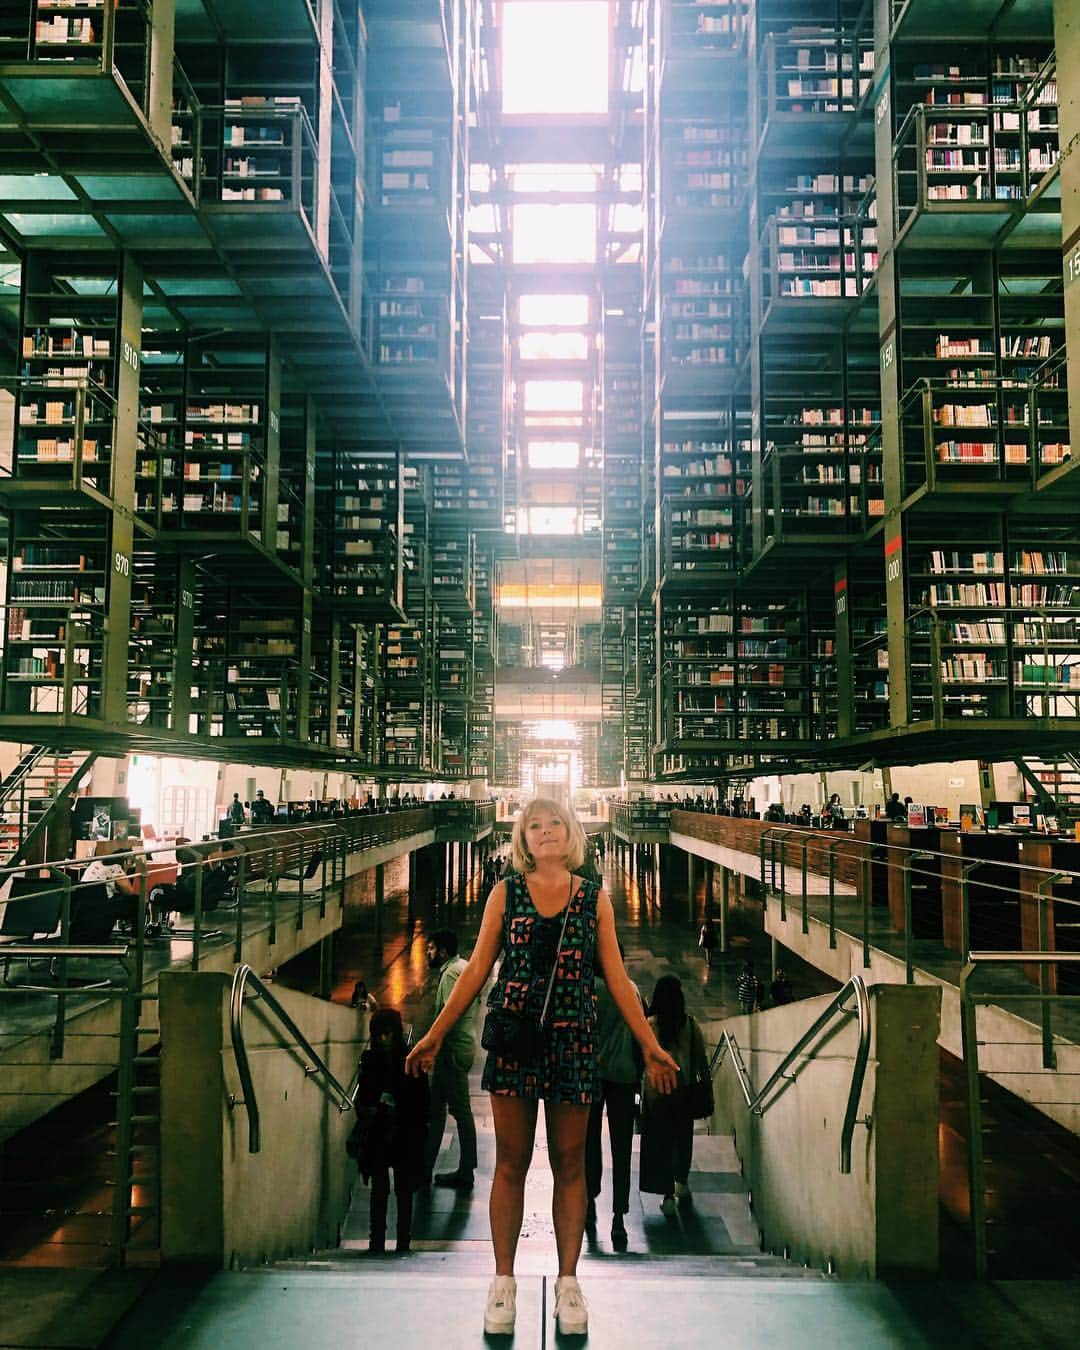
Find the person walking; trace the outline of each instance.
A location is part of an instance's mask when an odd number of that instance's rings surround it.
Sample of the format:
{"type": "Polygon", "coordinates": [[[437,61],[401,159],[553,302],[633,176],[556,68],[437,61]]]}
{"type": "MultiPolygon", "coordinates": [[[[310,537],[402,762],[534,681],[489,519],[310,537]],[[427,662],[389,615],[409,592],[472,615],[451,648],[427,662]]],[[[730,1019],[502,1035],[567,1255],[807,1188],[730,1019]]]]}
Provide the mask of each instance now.
{"type": "Polygon", "coordinates": [[[361,1056],[355,1104],[358,1118],[349,1144],[362,1176],[371,1186],[368,1252],[376,1256],[384,1253],[391,1169],[396,1200],[396,1253],[401,1256],[410,1250],[413,1196],[419,1182],[429,1111],[429,1091],[426,1077],[413,1077],[405,1073],[406,1047],[401,1014],[394,1008],[384,1008],[372,1014],[370,1025],[370,1047],[361,1056]]]}
{"type": "Polygon", "coordinates": [[[267,826],[273,822],[275,814],[275,805],[266,798],[264,792],[261,788],[256,791],[255,799],[251,802],[251,825],[256,826],[267,826]]]}
{"type": "Polygon", "coordinates": [[[794,997],[793,987],[790,980],[782,969],[778,967],[775,972],[770,988],[771,1000],[774,1006],[781,1006],[791,1003],[794,997]]]}
{"type": "Polygon", "coordinates": [[[706,917],[700,931],[698,945],[704,952],[707,967],[711,968],[713,963],[713,957],[718,941],[714,923],[711,917],[706,917]]]}
{"type": "MultiPolygon", "coordinates": [[[[439,1151],[448,1113],[454,1121],[458,1131],[459,1159],[456,1171],[439,1174],[434,1179],[436,1185],[467,1193],[472,1190],[477,1160],[476,1130],[470,1101],[469,1076],[476,1054],[476,1026],[478,1005],[474,996],[445,1036],[431,1072],[431,1112],[424,1158],[424,1181],[430,1180],[439,1151]]],[[[458,936],[453,930],[444,928],[432,933],[427,944],[429,966],[437,972],[434,1011],[437,1020],[468,964],[459,954],[458,936]]]]}
{"type": "Polygon", "coordinates": [[[746,961],[736,981],[736,994],[742,1014],[752,1013],[760,1004],[763,991],[762,986],[756,975],[752,962],[746,961]]]}
{"type": "Polygon", "coordinates": [[[376,997],[368,991],[365,980],[359,978],[354,985],[350,1001],[350,1007],[363,1011],[372,1012],[378,1007],[376,997]]]}
{"type": "Polygon", "coordinates": [[[532,1156],[539,1101],[544,1100],[549,1157],[554,1181],[553,1214],[559,1267],[554,1310],[561,1335],[587,1333],[587,1308],[576,1277],[586,1214],[584,1155],[589,1112],[596,1095],[595,1006],[594,978],[597,964],[615,1003],[642,1048],[649,1081],[658,1095],[673,1090],[680,1066],[657,1042],[619,956],[612,905],[604,891],[575,874],[585,856],[582,826],[565,806],[546,798],[529,801],[515,821],[511,840],[515,874],[495,887],[487,899],[480,931],[471,959],[434,1024],[409,1055],[407,1069],[419,1075],[434,1066],[447,1035],[483,987],[501,950],[499,974],[489,998],[483,1041],[488,1052],[482,1083],[490,1095],[496,1142],[496,1162],[489,1207],[496,1270],[484,1312],[486,1334],[512,1334],[516,1309],[515,1256],[523,1218],[525,1182],[532,1156]]]}
{"type": "MultiPolygon", "coordinates": [[[[641,1080],[643,1064],[631,1030],[601,977],[596,980],[597,1009],[596,1040],[596,1061],[600,1090],[594,1098],[589,1114],[585,1162],[588,1199],[585,1225],[590,1230],[596,1223],[596,1201],[602,1187],[602,1120],[606,1109],[612,1164],[612,1214],[611,1239],[616,1250],[625,1250],[628,1242],[624,1216],[629,1212],[629,1203],[635,1096],[641,1080]]],[[[641,995],[636,985],[630,982],[640,1003],[641,995]]],[[[619,943],[620,959],[625,955],[619,943]]]]}
{"type": "Polygon", "coordinates": [[[687,1013],[682,985],[675,975],[664,975],[657,982],[649,1008],[649,1023],[653,1028],[660,1044],[679,1065],[679,1087],[674,1094],[661,1095],[646,1081],[642,1097],[640,1169],[640,1191],[661,1196],[661,1212],[667,1217],[675,1216],[677,1201],[690,1201],[689,1173],[692,1165],[693,1125],[690,1085],[708,1072],[708,1062],[702,1034],[696,1019],[687,1013]]]}
{"type": "Polygon", "coordinates": [[[233,825],[242,826],[245,822],[245,808],[241,801],[238,793],[234,793],[233,799],[228,811],[228,818],[233,825]]]}

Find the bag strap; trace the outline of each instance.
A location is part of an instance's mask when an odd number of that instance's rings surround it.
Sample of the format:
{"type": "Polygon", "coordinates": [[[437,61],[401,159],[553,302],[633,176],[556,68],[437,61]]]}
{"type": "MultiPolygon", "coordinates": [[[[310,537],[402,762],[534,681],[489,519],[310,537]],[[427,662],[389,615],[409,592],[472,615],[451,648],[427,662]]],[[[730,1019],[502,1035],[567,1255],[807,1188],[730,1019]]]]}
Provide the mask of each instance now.
{"type": "Polygon", "coordinates": [[[570,911],[574,895],[574,877],[571,873],[570,884],[570,889],[557,949],[539,1022],[542,1028],[546,1021],[558,966],[570,911]]]}

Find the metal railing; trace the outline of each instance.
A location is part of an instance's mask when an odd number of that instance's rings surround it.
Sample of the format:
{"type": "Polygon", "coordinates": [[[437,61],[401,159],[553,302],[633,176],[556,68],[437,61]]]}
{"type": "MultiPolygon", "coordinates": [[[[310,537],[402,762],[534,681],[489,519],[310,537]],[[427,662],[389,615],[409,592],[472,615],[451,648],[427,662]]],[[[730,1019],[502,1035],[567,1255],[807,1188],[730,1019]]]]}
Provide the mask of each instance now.
{"type": "MultiPolygon", "coordinates": [[[[969,1198],[975,1277],[984,1280],[990,1273],[986,1177],[987,1160],[983,1145],[983,1091],[980,1074],[1021,1076],[1036,1084],[1052,1074],[1060,1085],[1070,1085],[1076,1080],[1073,1072],[1059,1076],[1051,1014],[1054,1007],[1065,1003],[1080,1008],[1080,995],[1056,992],[1056,966],[1080,968],[1080,952],[1049,952],[1041,949],[1037,951],[971,951],[960,977],[960,1007],[968,1131],[967,1150],[969,1198]],[[1035,1044],[1029,1040],[1008,1041],[979,1039],[977,1017],[979,1006],[1010,1007],[1027,1004],[1037,999],[1040,1007],[1041,1068],[1031,1068],[1018,1061],[1002,1059],[1011,1052],[1031,1052],[1035,1044]],[[1036,968],[1039,976],[1039,991],[974,993],[972,986],[977,976],[989,968],[1018,967],[1036,968]],[[980,1047],[992,1050],[995,1059],[1010,1067],[980,1067],[980,1047]]],[[[1032,1106],[1070,1111],[1074,1120],[1080,1119],[1080,1099],[1072,1087],[1072,1097],[1049,1094],[1050,1101],[1033,1101],[1032,1106]]],[[[1025,1196],[1025,1207],[1031,1208],[1031,1197],[1025,1196]]]]}
{"type": "Polygon", "coordinates": [[[915,104],[903,120],[894,137],[893,162],[897,234],[920,215],[938,213],[974,213],[1024,211],[1027,200],[1058,162],[1056,101],[1041,101],[1057,94],[1052,70],[1034,83],[1029,103],[948,106],[915,104]]]}
{"type": "MultiPolygon", "coordinates": [[[[0,388],[10,392],[17,402],[16,424],[11,462],[0,463],[0,479],[46,478],[57,485],[70,483],[72,491],[96,493],[101,504],[107,504],[112,491],[112,451],[117,413],[115,396],[91,377],[88,366],[72,365],[72,373],[31,377],[6,377],[0,380],[0,388]]],[[[70,356],[62,350],[53,350],[54,337],[47,326],[32,330],[26,339],[31,345],[27,357],[53,360],[59,368],[66,358],[74,362],[93,362],[94,357],[74,348],[79,329],[74,325],[63,333],[72,335],[70,356]]]]}
{"type": "MultiPolygon", "coordinates": [[[[300,931],[310,910],[325,919],[332,901],[344,911],[344,880],[349,856],[433,830],[438,813],[426,808],[347,817],[333,822],[247,832],[230,838],[164,843],[152,848],[109,853],[104,860],[130,873],[135,902],[130,933],[123,944],[130,949],[136,972],[136,989],[141,989],[149,951],[182,943],[174,958],[199,971],[208,952],[232,945],[232,960],[241,961],[246,940],[254,932],[265,932],[270,946],[275,947],[284,918],[300,931]],[[173,928],[169,915],[184,912],[187,921],[183,929],[173,928]],[[222,869],[226,869],[228,886],[223,885],[222,869]]],[[[4,924],[7,936],[33,949],[33,956],[50,962],[58,947],[48,936],[55,928],[60,947],[71,945],[72,917],[102,883],[79,881],[87,857],[46,864],[28,863],[0,868],[0,887],[14,878],[36,878],[56,884],[34,887],[32,893],[8,898],[4,924]],[[31,927],[44,905],[55,911],[47,930],[31,927]]],[[[42,999],[56,997],[49,1057],[63,1059],[67,1029],[66,997],[52,985],[34,984],[31,990],[42,999]]],[[[0,962],[16,948],[0,942],[0,962]]]]}
{"type": "Polygon", "coordinates": [[[256,991],[255,996],[271,1010],[285,1029],[295,1039],[296,1047],[312,1062],[303,1068],[307,1077],[321,1076],[323,1089],[331,1096],[336,1096],[338,1109],[343,1113],[354,1108],[349,1091],[339,1081],[268,987],[247,964],[241,964],[235,969],[230,996],[230,1036],[242,1092],[240,1097],[231,1094],[228,1099],[230,1107],[244,1106],[248,1117],[248,1149],[253,1155],[261,1150],[260,1118],[254,1082],[247,1053],[243,1030],[245,995],[249,984],[256,991]]]}
{"type": "MultiPolygon", "coordinates": [[[[943,485],[979,487],[988,484],[1011,484],[1018,492],[1034,486],[1047,473],[1072,459],[1065,403],[1067,396],[1060,363],[1052,372],[1042,356],[1032,356],[1032,378],[998,377],[972,370],[964,379],[921,379],[907,388],[900,403],[904,442],[902,491],[907,495],[924,486],[933,491],[943,485]]],[[[982,353],[989,364],[993,355],[982,353]]]]}
{"type": "MultiPolygon", "coordinates": [[[[836,948],[838,932],[846,932],[861,945],[863,965],[869,968],[871,947],[892,945],[874,921],[873,870],[881,865],[898,874],[900,905],[890,907],[891,933],[900,938],[907,983],[913,982],[916,962],[915,942],[928,940],[917,932],[928,918],[936,930],[939,960],[966,963],[970,957],[974,912],[978,912],[977,932],[993,936],[1000,946],[1022,950],[1025,931],[1034,930],[1044,949],[1053,941],[1052,923],[1046,919],[1055,904],[1080,913],[1080,901],[1054,892],[1080,886],[1080,871],[1052,866],[1044,867],[1006,856],[1008,836],[957,830],[958,851],[856,839],[848,832],[831,839],[827,833],[792,827],[776,827],[763,831],[759,840],[759,875],[764,895],[778,894],[781,920],[785,922],[795,886],[803,934],[809,932],[812,895],[824,911],[818,916],[827,925],[830,948],[836,948]],[[844,894],[839,888],[839,869],[843,864],[854,879],[844,894]],[[809,878],[827,880],[827,892],[815,892],[809,878]],[[929,893],[917,905],[912,898],[915,886],[929,893]],[[845,898],[851,903],[840,923],[837,908],[845,898]],[[788,885],[788,866],[792,868],[792,886],[788,885]],[[986,910],[997,903],[1000,912],[986,910]]],[[[1043,842],[1038,835],[1025,838],[1028,845],[1043,842]]],[[[933,953],[924,951],[925,960],[933,960],[933,953]]]]}
{"type": "Polygon", "coordinates": [[[808,1065],[816,1058],[820,1047],[814,1043],[834,1019],[858,1017],[859,1041],[852,1067],[852,1073],[841,1130],[839,1170],[843,1175],[851,1172],[851,1148],[855,1125],[861,1123],[869,1125],[870,1117],[859,1118],[858,1113],[869,1054],[872,1028],[870,1002],[866,984],[861,976],[853,976],[787,1053],[762,1087],[755,1093],[736,1038],[725,1027],[712,1058],[710,1070],[713,1074],[720,1068],[729,1052],[748,1111],[759,1117],[763,1116],[808,1065]],[[850,997],[855,999],[854,1007],[846,1006],[850,997]],[[801,1064],[795,1066],[800,1057],[804,1055],[801,1064]]]}

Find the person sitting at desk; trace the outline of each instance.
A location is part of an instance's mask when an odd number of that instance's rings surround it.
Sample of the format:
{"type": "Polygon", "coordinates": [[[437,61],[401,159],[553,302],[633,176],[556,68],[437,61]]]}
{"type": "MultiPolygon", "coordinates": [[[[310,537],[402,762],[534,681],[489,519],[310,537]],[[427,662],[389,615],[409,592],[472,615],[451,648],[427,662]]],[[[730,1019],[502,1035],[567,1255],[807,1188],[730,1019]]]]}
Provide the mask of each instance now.
{"type": "Polygon", "coordinates": [[[885,805],[884,809],[886,818],[892,823],[901,824],[906,823],[907,817],[907,807],[901,800],[898,792],[893,792],[885,805]]]}
{"type": "MultiPolygon", "coordinates": [[[[134,929],[137,921],[140,889],[138,881],[127,873],[124,866],[117,862],[108,862],[107,854],[92,859],[83,870],[72,925],[73,940],[79,940],[79,932],[89,926],[95,928],[94,917],[100,916],[103,909],[111,918],[113,923],[120,921],[128,924],[134,929]]],[[[122,845],[113,844],[108,853],[120,852],[122,845]]]]}

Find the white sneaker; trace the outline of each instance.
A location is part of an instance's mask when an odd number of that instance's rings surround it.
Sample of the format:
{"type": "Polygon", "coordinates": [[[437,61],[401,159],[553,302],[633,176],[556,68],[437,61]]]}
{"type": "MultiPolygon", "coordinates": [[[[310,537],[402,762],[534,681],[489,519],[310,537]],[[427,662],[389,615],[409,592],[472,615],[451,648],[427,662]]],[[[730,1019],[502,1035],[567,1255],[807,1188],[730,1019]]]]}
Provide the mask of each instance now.
{"type": "Polygon", "coordinates": [[[484,1334],[495,1335],[512,1335],[514,1330],[516,1311],[516,1279],[511,1276],[495,1276],[490,1287],[484,1317],[484,1334]]]}
{"type": "Polygon", "coordinates": [[[576,1277],[571,1276],[557,1278],[555,1287],[556,1291],[555,1312],[559,1334],[564,1335],[586,1335],[588,1330],[587,1306],[576,1277]]]}
{"type": "Polygon", "coordinates": [[[682,1183],[676,1182],[674,1192],[676,1200],[688,1199],[691,1195],[691,1190],[688,1183],[682,1183]]]}
{"type": "Polygon", "coordinates": [[[676,1215],[677,1211],[675,1198],[671,1195],[665,1195],[662,1200],[660,1207],[661,1213],[666,1217],[672,1217],[676,1215]]]}

